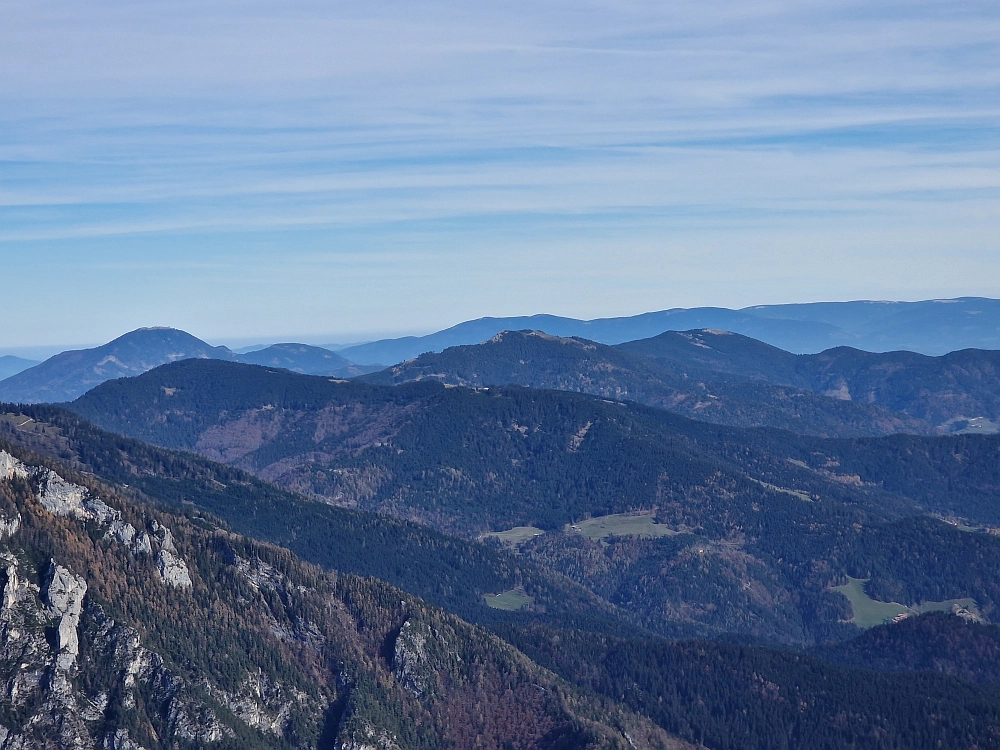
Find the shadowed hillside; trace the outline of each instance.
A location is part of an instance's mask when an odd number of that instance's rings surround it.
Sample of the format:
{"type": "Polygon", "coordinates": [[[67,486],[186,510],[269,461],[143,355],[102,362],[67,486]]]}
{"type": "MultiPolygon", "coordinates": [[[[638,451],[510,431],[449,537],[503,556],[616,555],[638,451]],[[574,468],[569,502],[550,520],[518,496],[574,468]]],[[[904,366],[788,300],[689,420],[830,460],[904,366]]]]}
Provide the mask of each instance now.
{"type": "Polygon", "coordinates": [[[659,410],[577,394],[519,388],[453,389],[431,382],[388,387],[308,377],[221,362],[190,361],[159,368],[139,378],[103,385],[73,406],[104,426],[164,445],[202,452],[324,501],[414,519],[466,537],[518,527],[535,527],[534,538],[517,543],[521,557],[568,577],[647,628],[670,635],[732,633],[796,644],[846,638],[855,627],[851,605],[836,588],[853,579],[866,581],[866,596],[892,610],[969,599],[990,619],[1000,598],[1000,540],[987,532],[1000,514],[995,502],[997,437],[935,438],[908,436],[846,440],[808,438],[777,430],[742,430],[688,420],[659,410]],[[573,529],[590,517],[627,517],[639,513],[656,539],[624,530],[595,540],[573,529]],[[960,526],[927,516],[964,516],[960,526]]]}
{"type": "Polygon", "coordinates": [[[334,748],[539,747],[680,747],[652,724],[602,699],[584,697],[502,641],[379,581],[319,571],[282,550],[212,527],[210,519],[191,519],[135,504],[117,490],[61,464],[0,445],[0,506],[4,592],[0,670],[8,687],[2,705],[4,743],[9,747],[224,748],[334,748]]]}
{"type": "MultiPolygon", "coordinates": [[[[416,359],[364,377],[364,381],[386,385],[425,380],[475,387],[513,384],[531,387],[587,393],[612,399],[635,401],[696,419],[734,426],[771,426],[819,436],[851,437],[906,432],[925,435],[932,431],[928,423],[880,407],[830,398],[793,385],[773,385],[757,379],[712,371],[710,361],[702,362],[696,357],[654,360],[631,353],[627,346],[613,347],[581,339],[558,338],[535,331],[504,331],[481,345],[450,348],[439,354],[425,354],[416,359]]],[[[747,338],[732,336],[732,341],[751,342],[780,356],[795,357],[747,338]]],[[[685,334],[664,334],[663,338],[678,336],[686,343],[685,334]]],[[[773,357],[760,357],[769,363],[773,357]]]]}

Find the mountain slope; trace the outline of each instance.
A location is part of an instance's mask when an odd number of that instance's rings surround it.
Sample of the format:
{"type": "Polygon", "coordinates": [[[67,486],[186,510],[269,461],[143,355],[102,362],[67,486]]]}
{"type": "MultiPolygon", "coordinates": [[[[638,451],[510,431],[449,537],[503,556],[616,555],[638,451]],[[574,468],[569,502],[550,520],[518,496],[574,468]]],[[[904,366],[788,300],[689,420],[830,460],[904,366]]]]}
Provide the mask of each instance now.
{"type": "Polygon", "coordinates": [[[234,355],[233,359],[242,363],[282,368],[303,374],[351,377],[373,371],[371,367],[357,366],[343,357],[329,350],[314,346],[292,343],[281,343],[248,353],[234,355]]]}
{"type": "Polygon", "coordinates": [[[185,332],[167,328],[145,328],[126,334],[102,346],[91,349],[64,352],[0,382],[0,400],[12,402],[69,401],[106,380],[137,375],[161,364],[189,358],[230,358],[229,350],[222,347],[213,347],[185,332]]]}
{"type": "Polygon", "coordinates": [[[1000,351],[969,349],[934,357],[904,351],[872,353],[842,346],[812,355],[795,355],[742,336],[718,331],[703,330],[679,333],[667,332],[652,338],[624,343],[615,348],[649,359],[663,367],[696,367],[737,377],[804,389],[834,398],[874,405],[921,420],[943,432],[966,430],[981,432],[994,432],[1000,424],[1000,351]]]}
{"type": "Polygon", "coordinates": [[[882,674],[864,668],[838,666],[803,653],[701,641],[647,642],[595,637],[590,633],[552,632],[540,628],[523,638],[523,649],[540,663],[596,691],[620,695],[624,703],[687,738],[694,739],[715,750],[835,749],[993,747],[997,728],[993,705],[1000,693],[995,687],[975,685],[939,674],[920,673],[882,674]]]}
{"type": "Polygon", "coordinates": [[[191,454],[180,454],[99,430],[69,412],[49,406],[30,406],[14,414],[0,415],[0,437],[40,454],[68,462],[77,469],[129,487],[136,499],[178,512],[207,513],[233,531],[288,548],[307,561],[329,569],[380,578],[474,622],[487,625],[503,622],[539,622],[622,633],[639,631],[623,613],[576,584],[503,550],[448,536],[419,525],[393,518],[314,502],[245,473],[191,454]],[[487,607],[483,595],[518,589],[531,597],[532,603],[512,613],[487,607]]]}
{"type": "Polygon", "coordinates": [[[678,747],[661,730],[612,704],[580,695],[500,640],[380,582],[322,573],[297,561],[290,553],[221,531],[201,528],[184,518],[135,505],[113,489],[63,466],[4,445],[0,451],[0,502],[4,591],[0,669],[7,688],[0,696],[5,748],[115,747],[330,748],[539,747],[678,747]]]}
{"type": "MultiPolygon", "coordinates": [[[[847,437],[908,432],[925,435],[931,431],[926,423],[873,406],[828,398],[792,386],[761,383],[749,378],[714,372],[696,358],[651,358],[634,355],[627,344],[616,348],[577,338],[559,338],[535,331],[504,331],[483,344],[450,348],[439,354],[428,354],[362,378],[366,382],[389,385],[411,381],[430,380],[472,387],[515,384],[529,387],[581,392],[619,400],[632,400],[692,418],[735,426],[771,426],[813,435],[847,437]]],[[[794,356],[744,337],[729,336],[790,357],[794,356]]],[[[682,338],[691,334],[667,333],[650,340],[659,343],[668,337],[682,338]]]]}
{"type": "Polygon", "coordinates": [[[976,622],[944,612],[934,612],[917,617],[910,617],[897,624],[879,626],[848,642],[816,649],[815,653],[827,660],[842,664],[888,672],[909,672],[918,671],[937,672],[984,684],[1000,684],[1000,627],[976,622]]]}
{"type": "MultiPolygon", "coordinates": [[[[163,743],[197,735],[197,747],[306,747],[315,738],[319,747],[433,747],[453,741],[455,747],[493,747],[506,740],[516,747],[592,747],[624,739],[630,747],[681,746],[611,702],[585,698],[543,672],[501,642],[376,581],[322,575],[300,565],[286,552],[243,540],[214,526],[212,517],[190,512],[183,518],[134,505],[135,485],[117,492],[53,463],[69,479],[91,488],[106,508],[140,529],[143,518],[157,520],[150,546],[158,555],[170,528],[173,553],[186,564],[194,595],[207,586],[206,595],[173,600],[158,593],[163,574],[141,566],[146,552],[119,549],[120,542],[102,539],[94,521],[64,519],[72,544],[47,546],[41,562],[55,549],[68,577],[86,569],[88,588],[78,629],[77,690],[60,697],[55,711],[4,713],[4,725],[16,732],[32,717],[40,717],[32,747],[45,747],[54,734],[50,720],[66,715],[69,700],[90,707],[92,694],[127,669],[132,650],[157,667],[135,674],[136,705],[109,691],[103,723],[84,710],[74,728],[112,738],[111,746],[122,747],[152,726],[163,743]],[[115,595],[150,587],[154,595],[127,597],[110,636],[96,592],[110,581],[115,595]],[[282,708],[302,697],[288,687],[297,678],[312,701],[293,713],[282,708]],[[127,582],[117,577],[116,554],[133,563],[127,582]],[[282,642],[283,628],[305,637],[282,642]],[[218,647],[236,663],[211,658],[218,647]],[[100,552],[99,566],[89,563],[90,549],[100,552]],[[181,614],[162,625],[162,610],[181,614]],[[324,717],[320,697],[334,700],[324,717]],[[153,628],[128,628],[135,619],[153,628]],[[241,645],[234,651],[226,645],[235,636],[241,645]],[[92,535],[81,547],[80,528],[92,535]],[[232,600],[239,604],[238,614],[228,615],[232,600]],[[328,661],[313,660],[317,646],[328,661]],[[272,656],[255,671],[256,658],[272,656]],[[184,624],[177,641],[175,620],[184,624]]],[[[583,687],[624,702],[691,741],[704,741],[712,748],[835,747],[920,749],[988,742],[1000,725],[1000,694],[945,677],[883,675],[830,665],[800,654],[703,642],[673,644],[507,621],[499,628],[542,662],[583,687]]],[[[93,456],[84,455],[92,429],[47,406],[33,410],[64,419],[24,426],[14,434],[69,451],[73,462],[116,455],[132,463],[131,479],[167,480],[207,468],[186,458],[125,440],[92,444],[93,456]]],[[[23,508],[38,509],[23,495],[18,528],[7,543],[37,548],[35,529],[52,524],[44,511],[26,520],[23,508]]],[[[59,657],[40,645],[37,657],[43,667],[59,657]]],[[[215,475],[236,486],[237,472],[220,468],[215,475]]],[[[189,486],[184,494],[198,503],[206,490],[189,486]]],[[[80,507],[91,513],[102,508],[86,497],[80,507]]],[[[42,707],[54,706],[43,687],[42,707]]],[[[53,617],[32,603],[36,617],[53,617]]]]}
{"type": "Polygon", "coordinates": [[[10,377],[22,371],[39,364],[39,362],[10,355],[0,356],[0,380],[10,377]]]}
{"type": "Polygon", "coordinates": [[[387,387],[309,377],[222,362],[188,361],[162,367],[137,378],[105,384],[72,405],[74,409],[107,427],[168,446],[203,452],[320,499],[417,520],[467,536],[532,525],[543,534],[520,546],[522,557],[565,575],[650,628],[665,634],[730,632],[789,643],[846,638],[855,627],[848,599],[832,588],[864,578],[870,598],[902,607],[972,598],[986,617],[995,618],[1000,598],[1000,538],[966,531],[925,514],[960,515],[996,525],[1000,512],[994,500],[1000,472],[995,456],[999,439],[990,437],[925,438],[910,436],[857,440],[808,438],[776,430],[741,430],[690,420],[658,410],[576,394],[516,388],[473,390],[423,382],[387,387]],[[636,523],[659,538],[645,539],[625,530],[594,543],[569,526],[593,517],[613,514],[610,534],[636,523]]]}

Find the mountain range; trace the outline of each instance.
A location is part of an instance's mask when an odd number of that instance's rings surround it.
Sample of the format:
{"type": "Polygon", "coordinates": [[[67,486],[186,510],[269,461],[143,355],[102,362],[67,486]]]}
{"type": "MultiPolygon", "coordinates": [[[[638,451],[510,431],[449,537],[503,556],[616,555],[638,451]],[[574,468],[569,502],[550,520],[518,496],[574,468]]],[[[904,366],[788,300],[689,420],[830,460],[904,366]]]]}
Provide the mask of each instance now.
{"type": "MultiPolygon", "coordinates": [[[[804,354],[716,326],[661,331],[665,313],[648,315],[649,335],[602,342],[594,338],[638,331],[635,320],[592,321],[589,337],[528,328],[501,331],[379,369],[320,347],[286,343],[239,354],[172,329],[142,329],[93,350],[63,353],[0,383],[21,401],[75,399],[55,404],[0,403],[0,748],[403,750],[422,748],[871,748],[995,747],[1000,733],[1000,470],[1000,352],[978,347],[930,355],[912,351],[871,352],[843,344],[804,354]]],[[[918,330],[986,335],[990,306],[962,301],[762,308],[723,312],[801,332],[918,330]]]]}
{"type": "MultiPolygon", "coordinates": [[[[367,382],[390,385],[413,381],[432,380],[470,387],[512,385],[587,393],[612,399],[635,401],[700,420],[735,426],[772,426],[806,434],[847,437],[898,433],[930,434],[933,430],[927,422],[871,404],[836,398],[787,384],[773,384],[744,373],[737,360],[730,369],[738,374],[704,365],[696,356],[701,350],[691,347],[673,359],[649,357],[631,352],[629,344],[610,346],[577,338],[557,338],[538,331],[502,332],[483,344],[450,348],[439,354],[428,354],[362,378],[367,382]]],[[[667,332],[661,337],[715,338],[722,335],[739,340],[747,347],[771,347],[735,334],[696,332],[678,334],[667,332]]]]}
{"type": "Polygon", "coordinates": [[[792,353],[816,353],[835,347],[849,346],[872,352],[904,350],[939,356],[963,348],[1000,349],[1000,301],[978,297],[918,302],[856,302],[763,306],[734,310],[723,308],[675,309],[632,316],[584,321],[548,315],[478,319],[426,336],[384,340],[332,350],[302,344],[282,343],[243,353],[212,346],[184,332],[166,328],[138,329],[97,348],[62,352],[39,364],[13,357],[0,358],[0,400],[23,403],[70,401],[105,380],[132,376],[162,364],[186,358],[214,358],[283,368],[306,374],[352,377],[451,347],[483,343],[502,331],[535,330],[559,337],[575,337],[610,345],[654,337],[664,332],[705,329],[735,332],[792,353]]]}
{"type": "Polygon", "coordinates": [[[655,337],[609,346],[577,338],[558,338],[535,331],[503,332],[483,344],[448,348],[363,377],[367,382],[390,384],[427,380],[474,387],[517,384],[532,387],[583,392],[620,400],[632,400],[702,420],[737,426],[775,426],[805,434],[848,437],[897,433],[927,434],[961,432],[992,433],[1000,427],[1000,351],[964,350],[933,358],[911,352],[870,353],[842,346],[814,355],[795,355],[747,337],[713,329],[684,332],[665,332],[655,337]]]}
{"type": "Polygon", "coordinates": [[[872,352],[903,350],[938,355],[965,348],[1000,349],[1000,299],[967,298],[913,302],[886,302],[864,301],[755,306],[736,310],[713,307],[666,310],[625,317],[583,320],[547,315],[475,319],[426,336],[382,340],[338,349],[342,355],[359,364],[392,364],[408,360],[428,352],[440,352],[447,347],[480,343],[505,330],[539,330],[559,337],[579,337],[609,345],[651,337],[668,330],[715,329],[743,334],[793,353],[815,353],[838,346],[850,346],[872,352]]]}
{"type": "Polygon", "coordinates": [[[854,627],[847,601],[829,587],[864,579],[870,597],[911,609],[929,602],[975,601],[982,615],[992,620],[1000,595],[1000,539],[987,531],[1000,524],[994,489],[1000,485],[998,435],[835,439],[801,436],[784,430],[731,428],[688,419],[657,409],[582,394],[511,387],[471,389],[426,382],[389,386],[342,382],[220,361],[188,360],[157,368],[144,375],[103,384],[69,406],[101,427],[169,448],[197,452],[323,502],[400,517],[473,540],[487,533],[503,541],[512,529],[534,529],[517,543],[520,556],[565,576],[662,635],[735,633],[789,644],[841,638],[854,627]],[[610,518],[607,534],[583,532],[592,518],[610,518]],[[621,532],[637,523],[640,537],[621,532]]]}
{"type": "Polygon", "coordinates": [[[59,402],[72,400],[97,385],[108,380],[137,375],[159,365],[184,359],[201,358],[235,361],[285,368],[297,372],[338,377],[351,377],[373,369],[356,366],[338,354],[321,348],[300,344],[277,344],[245,354],[235,354],[226,347],[210,345],[186,332],[169,328],[145,328],[130,332],[104,345],[91,349],[66,351],[16,373],[0,382],[0,400],[16,403],[59,402]]]}
{"type": "MultiPolygon", "coordinates": [[[[895,748],[990,747],[1000,725],[1000,693],[995,689],[997,626],[931,614],[865,632],[845,623],[841,643],[811,651],[705,640],[665,640],[635,627],[581,615],[592,606],[577,596],[575,618],[548,612],[559,597],[504,610],[478,603],[493,636],[386,584],[352,575],[391,559],[382,569],[441,597],[460,578],[419,575],[449,550],[428,530],[294,496],[229,467],[100,431],[66,411],[50,407],[27,407],[0,420],[8,481],[0,480],[4,533],[0,546],[16,561],[6,568],[4,632],[17,660],[0,660],[3,675],[19,687],[3,701],[5,738],[11,747],[286,747],[407,749],[421,747],[689,747],[734,750],[803,747],[895,748]],[[280,536],[328,572],[300,564],[293,555],[263,542],[280,536]],[[45,642],[21,621],[48,624],[52,637],[45,642]],[[399,544],[405,527],[424,537],[419,543],[399,544]],[[259,543],[239,536],[228,522],[247,528],[259,543]],[[18,677],[35,674],[49,676],[35,683],[18,677]]],[[[998,579],[975,566],[997,559],[988,537],[932,521],[928,527],[947,536],[919,535],[906,550],[889,549],[877,577],[925,576],[924,586],[941,586],[968,565],[968,581],[998,579]],[[968,552],[983,541],[982,562],[969,565],[968,552]],[[941,561],[967,555],[941,578],[941,561]]],[[[756,563],[731,540],[711,546],[703,531],[680,540],[680,560],[706,584],[692,604],[711,605],[712,591],[732,573],[758,598],[756,563]]],[[[479,565],[491,555],[508,577],[532,564],[529,553],[455,540],[454,574],[484,592],[496,590],[479,565]]],[[[638,563],[633,587],[653,574],[643,548],[657,539],[607,536],[588,556],[638,563]]],[[[831,559],[833,566],[863,566],[880,545],[868,541],[831,559]]],[[[255,372],[256,368],[221,362],[181,362],[161,369],[213,366],[255,372]]],[[[952,438],[941,454],[968,453],[956,442],[990,440],[973,436],[952,438]]],[[[817,509],[802,530],[831,521],[831,507],[817,509]]],[[[761,509],[773,515],[783,495],[764,492],[761,509]]],[[[855,514],[851,523],[876,530],[883,522],[855,514]]],[[[706,517],[725,518],[726,497],[706,517]]],[[[560,399],[602,401],[574,394],[555,394],[560,399]]],[[[810,563],[814,576],[837,575],[810,563]]],[[[969,453],[959,465],[978,464],[969,453]]]]}

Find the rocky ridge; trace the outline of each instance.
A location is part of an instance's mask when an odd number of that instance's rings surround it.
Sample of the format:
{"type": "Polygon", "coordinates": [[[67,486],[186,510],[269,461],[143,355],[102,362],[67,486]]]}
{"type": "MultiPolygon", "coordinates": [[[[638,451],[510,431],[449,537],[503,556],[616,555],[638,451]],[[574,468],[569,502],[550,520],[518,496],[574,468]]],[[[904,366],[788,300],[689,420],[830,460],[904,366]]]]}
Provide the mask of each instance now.
{"type": "Polygon", "coordinates": [[[0,736],[2,749],[107,748],[115,750],[155,750],[166,747],[393,749],[442,746],[500,748],[513,741],[520,747],[628,747],[668,748],[681,746],[650,723],[614,705],[582,697],[503,642],[380,582],[322,573],[299,563],[290,553],[190,521],[131,504],[124,496],[70,469],[0,448],[0,736]]]}

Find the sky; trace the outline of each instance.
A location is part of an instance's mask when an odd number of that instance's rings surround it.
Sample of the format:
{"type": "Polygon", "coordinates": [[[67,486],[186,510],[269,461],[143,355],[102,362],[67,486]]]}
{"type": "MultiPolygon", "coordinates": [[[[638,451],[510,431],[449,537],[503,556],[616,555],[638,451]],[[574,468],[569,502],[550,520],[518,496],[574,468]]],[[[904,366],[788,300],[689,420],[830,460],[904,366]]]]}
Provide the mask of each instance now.
{"type": "Polygon", "coordinates": [[[216,344],[285,339],[335,343],[434,330],[479,316],[545,313],[592,318],[679,307],[860,299],[919,299],[973,295],[1000,297],[1000,4],[994,0],[845,2],[813,0],[607,0],[475,2],[409,0],[240,2],[0,0],[0,264],[5,312],[0,348],[97,344],[140,326],[175,325],[216,344]]]}

